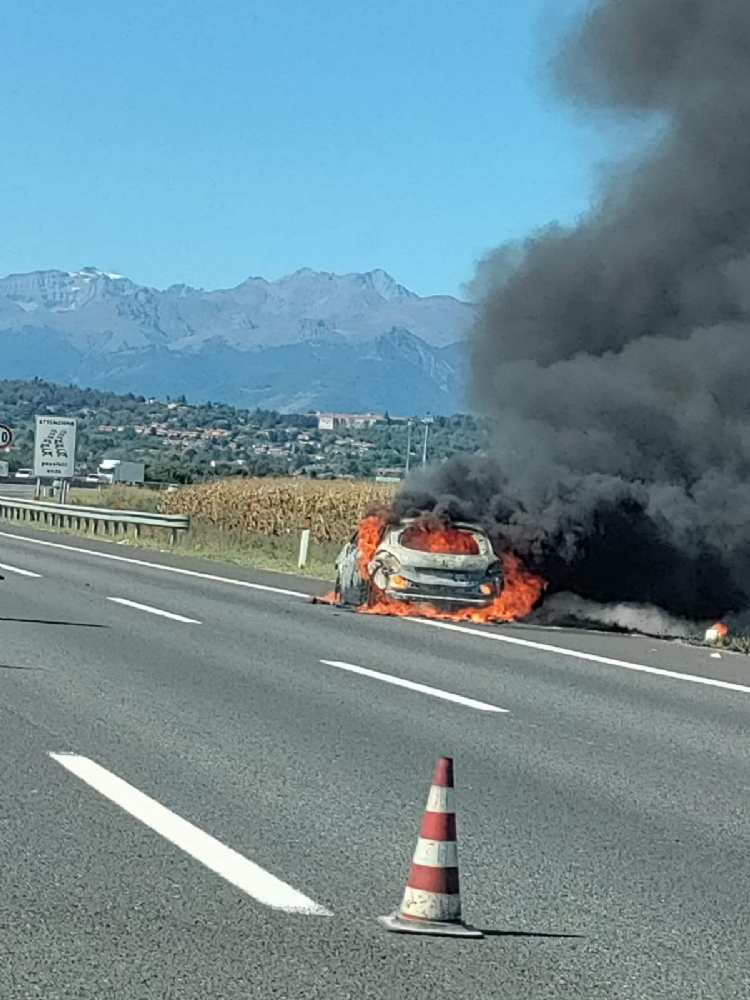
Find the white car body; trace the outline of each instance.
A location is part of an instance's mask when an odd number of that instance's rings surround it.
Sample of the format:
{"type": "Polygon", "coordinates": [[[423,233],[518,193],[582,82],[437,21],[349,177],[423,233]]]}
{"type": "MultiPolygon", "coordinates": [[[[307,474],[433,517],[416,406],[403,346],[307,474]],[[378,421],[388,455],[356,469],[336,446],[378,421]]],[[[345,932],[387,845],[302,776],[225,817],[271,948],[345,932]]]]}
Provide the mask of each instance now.
{"type": "Polygon", "coordinates": [[[406,519],[385,528],[375,553],[367,567],[367,580],[360,571],[361,557],[356,535],[344,548],[337,559],[337,590],[344,603],[363,604],[369,599],[372,585],[393,600],[457,607],[488,607],[503,592],[503,566],[485,532],[477,525],[465,523],[452,523],[451,528],[471,535],[479,552],[474,554],[431,552],[403,545],[403,535],[418,519],[406,519]]]}

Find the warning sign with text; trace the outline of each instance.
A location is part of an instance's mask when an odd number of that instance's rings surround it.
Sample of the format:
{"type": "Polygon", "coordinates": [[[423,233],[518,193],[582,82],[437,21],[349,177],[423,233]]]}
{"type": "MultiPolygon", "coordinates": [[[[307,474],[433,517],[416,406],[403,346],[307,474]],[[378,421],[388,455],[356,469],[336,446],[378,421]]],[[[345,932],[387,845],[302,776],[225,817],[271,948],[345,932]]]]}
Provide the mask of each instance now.
{"type": "Polygon", "coordinates": [[[64,478],[72,478],[75,471],[75,457],[77,422],[75,418],[48,416],[37,416],[34,455],[34,473],[37,477],[64,478]]]}

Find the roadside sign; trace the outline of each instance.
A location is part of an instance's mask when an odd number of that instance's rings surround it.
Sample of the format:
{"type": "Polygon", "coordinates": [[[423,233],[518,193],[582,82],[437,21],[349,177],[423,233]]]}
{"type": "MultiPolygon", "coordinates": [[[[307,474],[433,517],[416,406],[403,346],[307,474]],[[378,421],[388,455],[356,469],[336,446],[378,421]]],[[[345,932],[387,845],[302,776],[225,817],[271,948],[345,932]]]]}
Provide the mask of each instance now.
{"type": "Polygon", "coordinates": [[[6,425],[0,424],[0,449],[7,449],[11,445],[13,438],[12,429],[6,425]]]}
{"type": "Polygon", "coordinates": [[[73,478],[75,470],[75,458],[77,423],[75,418],[48,416],[37,416],[34,453],[34,476],[42,478],[73,478]]]}
{"type": "Polygon", "coordinates": [[[0,477],[9,477],[9,463],[6,461],[0,461],[0,477]]]}

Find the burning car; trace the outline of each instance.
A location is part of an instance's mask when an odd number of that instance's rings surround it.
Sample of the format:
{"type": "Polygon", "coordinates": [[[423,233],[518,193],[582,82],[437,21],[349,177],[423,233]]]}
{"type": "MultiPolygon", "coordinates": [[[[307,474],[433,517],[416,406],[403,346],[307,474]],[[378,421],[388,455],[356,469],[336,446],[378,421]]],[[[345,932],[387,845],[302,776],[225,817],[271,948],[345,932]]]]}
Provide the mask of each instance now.
{"type": "Polygon", "coordinates": [[[351,605],[362,614],[429,617],[482,623],[517,620],[530,614],[546,590],[546,581],[528,569],[521,558],[506,544],[497,540],[503,553],[499,555],[483,528],[473,523],[448,522],[430,513],[406,519],[396,517],[392,510],[382,509],[363,518],[354,535],[341,551],[336,562],[336,590],[322,600],[326,603],[351,605]]]}
{"type": "Polygon", "coordinates": [[[452,611],[464,608],[489,608],[500,598],[504,584],[504,568],[485,532],[477,525],[465,523],[445,524],[420,518],[410,518],[392,524],[381,522],[373,526],[370,518],[363,521],[355,535],[344,547],[337,560],[336,594],[342,603],[361,607],[369,604],[373,596],[389,601],[433,605],[452,611]],[[377,531],[378,537],[373,539],[373,530],[377,531]]]}

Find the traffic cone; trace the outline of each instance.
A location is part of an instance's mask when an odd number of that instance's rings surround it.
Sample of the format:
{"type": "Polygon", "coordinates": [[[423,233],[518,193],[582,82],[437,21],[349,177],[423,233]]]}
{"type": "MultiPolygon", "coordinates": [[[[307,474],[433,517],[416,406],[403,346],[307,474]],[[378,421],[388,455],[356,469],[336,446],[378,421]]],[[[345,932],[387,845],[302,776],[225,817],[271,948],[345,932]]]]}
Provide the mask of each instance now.
{"type": "Polygon", "coordinates": [[[401,907],[391,915],[379,918],[379,922],[389,930],[396,932],[461,937],[480,938],[484,936],[481,931],[464,923],[461,918],[461,911],[454,797],[453,762],[451,758],[440,757],[435,766],[429,797],[423,818],[419,837],[401,907]]]}

